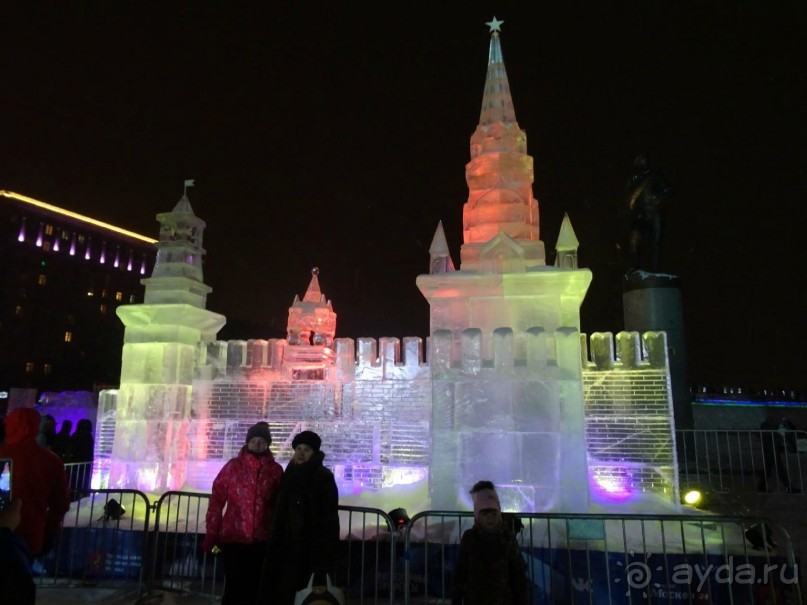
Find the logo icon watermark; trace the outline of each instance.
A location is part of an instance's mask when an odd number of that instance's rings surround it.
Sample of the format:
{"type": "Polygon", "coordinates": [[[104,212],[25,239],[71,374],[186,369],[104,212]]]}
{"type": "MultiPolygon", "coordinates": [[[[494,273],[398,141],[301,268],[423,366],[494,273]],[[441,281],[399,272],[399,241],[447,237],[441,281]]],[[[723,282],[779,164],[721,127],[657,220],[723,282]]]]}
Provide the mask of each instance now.
{"type": "MultiPolygon", "coordinates": [[[[746,562],[736,563],[734,555],[728,556],[727,562],[719,565],[702,563],[679,563],[669,568],[669,573],[666,590],[662,586],[654,572],[664,572],[664,566],[650,561],[653,555],[646,555],[643,561],[633,561],[629,563],[617,562],[617,566],[624,567],[624,578],[627,587],[626,596],[633,589],[642,590],[643,597],[664,595],[678,585],[688,591],[692,587],[696,593],[701,593],[708,583],[745,585],[766,584],[776,580],[784,585],[798,584],[798,564],[789,565],[785,563],[767,563],[756,565],[746,562]]],[[[616,577],[613,582],[620,583],[623,578],[616,577]]],[[[630,558],[634,557],[634,551],[629,551],[630,558]]]]}

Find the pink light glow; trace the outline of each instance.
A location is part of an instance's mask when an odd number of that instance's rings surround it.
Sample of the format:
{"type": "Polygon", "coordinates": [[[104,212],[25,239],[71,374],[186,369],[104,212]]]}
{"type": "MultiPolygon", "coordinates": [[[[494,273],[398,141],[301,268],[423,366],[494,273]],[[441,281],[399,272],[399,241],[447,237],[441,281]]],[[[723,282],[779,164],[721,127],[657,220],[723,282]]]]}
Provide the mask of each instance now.
{"type": "Polygon", "coordinates": [[[40,222],[39,229],[36,241],[36,245],[37,247],[41,247],[43,242],[43,237],[44,225],[40,222]]]}
{"type": "Polygon", "coordinates": [[[591,484],[593,493],[607,500],[616,501],[623,501],[631,497],[632,491],[629,486],[629,478],[622,473],[620,469],[613,469],[609,472],[597,471],[591,476],[591,484]]]}
{"type": "Polygon", "coordinates": [[[88,238],[85,250],[85,257],[84,255],[85,260],[90,260],[91,256],[91,238],[88,238]]]}
{"type": "Polygon", "coordinates": [[[103,242],[101,248],[100,259],[99,259],[101,264],[105,264],[106,256],[106,242],[103,242]]]}
{"type": "Polygon", "coordinates": [[[120,248],[121,247],[117,246],[115,256],[114,263],[113,263],[115,268],[118,268],[120,264],[120,248]]]}
{"type": "Polygon", "coordinates": [[[76,237],[75,232],[72,237],[69,252],[70,256],[74,256],[76,251],[76,237]]]}
{"type": "Polygon", "coordinates": [[[127,266],[127,270],[131,272],[133,265],[133,251],[130,250],[127,266]]]}
{"type": "Polygon", "coordinates": [[[53,250],[57,252],[61,251],[60,250],[60,237],[58,233],[58,231],[55,237],[54,236],[53,250]]]}
{"type": "Polygon", "coordinates": [[[146,271],[146,262],[145,255],[143,255],[141,263],[140,272],[141,275],[145,275],[146,271]]]}
{"type": "Polygon", "coordinates": [[[24,242],[25,240],[25,232],[26,220],[23,216],[21,223],[20,232],[19,230],[18,238],[18,242],[24,242]]]}

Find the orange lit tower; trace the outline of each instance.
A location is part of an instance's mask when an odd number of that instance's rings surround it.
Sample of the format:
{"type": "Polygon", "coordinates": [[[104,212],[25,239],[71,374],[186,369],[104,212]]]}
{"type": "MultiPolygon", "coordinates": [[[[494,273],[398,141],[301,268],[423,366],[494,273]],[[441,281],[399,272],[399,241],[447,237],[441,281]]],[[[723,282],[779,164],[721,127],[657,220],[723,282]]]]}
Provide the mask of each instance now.
{"type": "Polygon", "coordinates": [[[539,238],[538,204],[532,193],[533,161],[527,153],[526,135],[517,125],[499,38],[501,21],[492,20],[487,74],[480,121],[471,138],[471,160],[466,167],[469,196],[463,210],[464,235],[459,272],[446,262],[437,264],[432,250],[431,274],[418,276],[416,283],[430,304],[432,411],[429,485],[432,508],[450,510],[471,505],[467,492],[478,479],[490,479],[497,485],[503,504],[508,510],[585,512],[588,508],[587,471],[580,337],[580,306],[591,280],[590,270],[576,268],[576,250],[562,250],[571,260],[558,267],[546,266],[543,242],[539,238]]]}
{"type": "Polygon", "coordinates": [[[471,161],[466,165],[466,179],[469,189],[469,198],[463,209],[463,229],[464,243],[461,250],[461,265],[464,270],[476,270],[480,261],[480,255],[486,244],[500,232],[517,241],[523,251],[525,266],[529,268],[544,265],[545,259],[544,245],[539,236],[539,220],[538,203],[532,192],[533,174],[533,158],[527,154],[527,136],[517,123],[499,37],[500,20],[491,22],[491,36],[486,80],[479,123],[470,140],[471,161]]]}

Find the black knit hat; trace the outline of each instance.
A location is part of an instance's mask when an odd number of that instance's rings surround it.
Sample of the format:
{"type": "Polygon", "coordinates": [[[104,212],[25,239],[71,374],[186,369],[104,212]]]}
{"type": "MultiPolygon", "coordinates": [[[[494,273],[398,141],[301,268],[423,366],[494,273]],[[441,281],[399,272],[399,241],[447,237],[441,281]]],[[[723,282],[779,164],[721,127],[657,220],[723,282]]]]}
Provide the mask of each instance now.
{"type": "Polygon", "coordinates": [[[252,438],[257,437],[261,437],[266,441],[268,445],[271,445],[272,439],[268,423],[264,421],[260,421],[249,428],[246,437],[245,443],[249,443],[252,438]]]}
{"type": "Polygon", "coordinates": [[[305,444],[312,448],[316,452],[320,451],[321,443],[321,439],[319,435],[312,431],[306,430],[296,435],[292,442],[292,448],[295,449],[300,444],[305,444]]]}

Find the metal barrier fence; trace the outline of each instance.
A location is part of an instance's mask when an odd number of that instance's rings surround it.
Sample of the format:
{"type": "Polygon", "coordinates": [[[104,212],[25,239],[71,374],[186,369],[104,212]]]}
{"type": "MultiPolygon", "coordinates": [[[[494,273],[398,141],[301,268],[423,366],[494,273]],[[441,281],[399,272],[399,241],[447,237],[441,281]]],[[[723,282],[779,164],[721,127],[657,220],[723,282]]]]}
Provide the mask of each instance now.
{"type": "MultiPolygon", "coordinates": [[[[218,556],[202,552],[201,544],[205,531],[205,517],[210,495],[205,493],[167,492],[151,505],[145,493],[134,490],[91,490],[86,497],[72,503],[53,551],[37,562],[38,586],[43,589],[81,586],[116,587],[132,587],[138,601],[147,601],[163,591],[202,595],[214,599],[222,595],[224,583],[223,568],[218,556]]],[[[392,605],[403,581],[403,572],[396,567],[397,530],[389,516],[380,510],[353,506],[339,506],[339,512],[343,538],[340,543],[342,565],[340,583],[344,585],[351,604],[385,603],[392,605]]]]}
{"type": "Polygon", "coordinates": [[[94,490],[84,501],[73,503],[69,512],[65,515],[62,529],[52,551],[35,562],[35,570],[39,573],[38,584],[41,588],[96,585],[113,586],[135,586],[137,594],[142,594],[144,575],[143,563],[148,557],[148,528],[150,523],[151,507],[145,494],[135,490],[105,490],[94,490]]]}
{"type": "Polygon", "coordinates": [[[204,493],[190,493],[171,491],[162,495],[155,505],[154,524],[152,535],[153,547],[146,590],[147,595],[157,591],[165,591],[220,596],[223,590],[223,571],[217,556],[202,552],[201,545],[205,531],[205,517],[210,494],[204,493]]]}
{"type": "MultiPolygon", "coordinates": [[[[528,568],[531,605],[568,604],[700,603],[735,604],[802,604],[802,597],[798,580],[798,569],[788,534],[782,528],[762,519],[706,516],[592,515],[519,514],[510,518],[519,520],[522,526],[516,535],[528,568]]],[[[406,557],[405,603],[449,603],[454,589],[454,570],[462,534],[473,525],[472,513],[430,511],[415,515],[407,528],[405,537],[406,557]]]]}
{"type": "MultiPolygon", "coordinates": [[[[217,597],[222,594],[224,585],[223,571],[218,557],[201,551],[201,544],[205,531],[205,516],[210,495],[205,493],[167,492],[156,503],[155,524],[153,530],[153,555],[146,591],[147,596],[160,591],[171,591],[217,597]]],[[[341,542],[343,567],[340,580],[353,603],[381,603],[388,598],[393,604],[395,571],[393,522],[381,510],[350,506],[339,506],[340,524],[345,537],[341,542]]]]}
{"type": "MultiPolygon", "coordinates": [[[[530,513],[508,516],[509,521],[520,527],[516,535],[528,568],[532,605],[576,604],[695,603],[802,604],[794,551],[786,530],[761,518],[675,515],[567,515],[530,513]]],[[[40,588],[79,586],[128,587],[143,601],[168,591],[205,595],[213,599],[221,595],[224,578],[218,557],[200,552],[209,493],[168,492],[152,505],[144,493],[133,490],[93,490],[87,498],[73,503],[53,552],[41,560],[40,588]]],[[[380,603],[441,603],[452,597],[454,567],[462,534],[473,525],[473,513],[430,511],[418,514],[399,533],[388,515],[377,509],[341,506],[343,578],[349,604],[380,603]]]]}
{"type": "Polygon", "coordinates": [[[89,495],[91,488],[92,469],[93,463],[91,462],[67,463],[65,465],[68,487],[71,503],[89,495]]]}
{"type": "Polygon", "coordinates": [[[735,492],[774,492],[782,494],[801,494],[807,477],[807,431],[751,430],[677,430],[676,434],[679,460],[679,475],[682,485],[692,484],[707,485],[712,491],[720,493],[735,492]]]}

